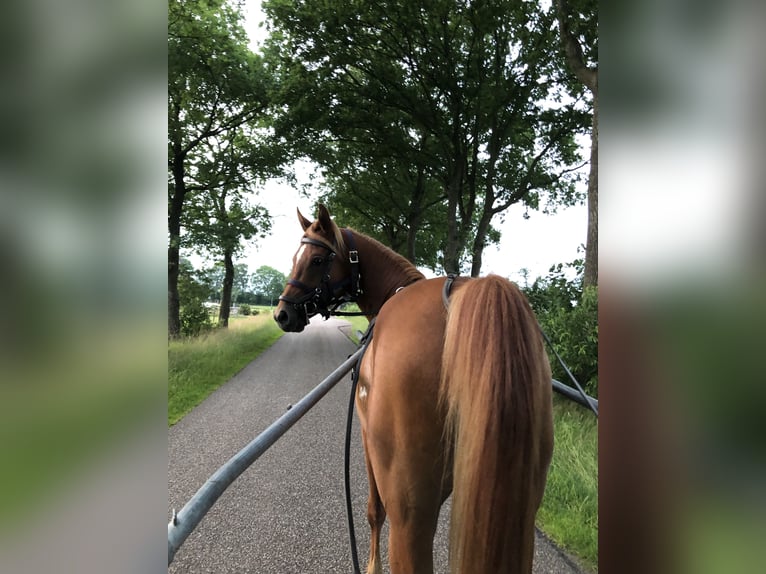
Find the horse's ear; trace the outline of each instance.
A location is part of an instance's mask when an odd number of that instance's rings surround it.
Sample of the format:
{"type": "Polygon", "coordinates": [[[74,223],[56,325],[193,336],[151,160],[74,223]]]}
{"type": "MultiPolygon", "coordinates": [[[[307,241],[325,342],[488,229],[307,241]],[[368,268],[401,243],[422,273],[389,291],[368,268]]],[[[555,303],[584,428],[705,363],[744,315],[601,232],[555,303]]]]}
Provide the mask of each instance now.
{"type": "Polygon", "coordinates": [[[297,209],[297,213],[299,221],[304,231],[311,225],[311,222],[302,215],[299,209],[297,209]]]}
{"type": "Polygon", "coordinates": [[[318,220],[320,229],[324,231],[328,235],[332,235],[333,224],[331,218],[330,214],[327,208],[322,204],[318,204],[318,220]]]}

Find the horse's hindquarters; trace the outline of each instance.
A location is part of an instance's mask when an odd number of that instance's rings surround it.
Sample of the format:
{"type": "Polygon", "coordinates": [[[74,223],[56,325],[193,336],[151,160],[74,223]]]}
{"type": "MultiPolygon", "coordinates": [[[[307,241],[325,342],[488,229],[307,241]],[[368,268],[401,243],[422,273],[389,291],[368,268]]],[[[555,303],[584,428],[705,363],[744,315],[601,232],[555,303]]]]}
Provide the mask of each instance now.
{"type": "MultiPolygon", "coordinates": [[[[438,392],[445,313],[440,294],[442,280],[420,282],[410,286],[389,300],[377,318],[373,340],[363,362],[357,396],[357,404],[364,434],[365,452],[368,462],[368,472],[377,487],[384,511],[390,522],[389,555],[392,572],[432,572],[432,546],[441,504],[449,493],[450,476],[443,441],[444,417],[438,402],[438,392]]],[[[371,502],[375,495],[371,487],[371,502]]]]}

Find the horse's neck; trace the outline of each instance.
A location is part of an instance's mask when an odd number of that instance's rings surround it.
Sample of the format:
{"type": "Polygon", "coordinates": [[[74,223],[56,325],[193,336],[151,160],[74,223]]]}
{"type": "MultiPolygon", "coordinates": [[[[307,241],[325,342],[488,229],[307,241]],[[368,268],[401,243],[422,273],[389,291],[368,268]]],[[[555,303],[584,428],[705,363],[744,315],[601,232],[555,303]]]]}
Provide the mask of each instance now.
{"type": "Polygon", "coordinates": [[[364,235],[356,233],[357,247],[359,254],[360,268],[362,276],[361,281],[363,293],[358,300],[359,308],[366,313],[374,313],[382,307],[386,300],[395,294],[396,290],[409,284],[423,276],[409,261],[378,242],[364,235]]]}

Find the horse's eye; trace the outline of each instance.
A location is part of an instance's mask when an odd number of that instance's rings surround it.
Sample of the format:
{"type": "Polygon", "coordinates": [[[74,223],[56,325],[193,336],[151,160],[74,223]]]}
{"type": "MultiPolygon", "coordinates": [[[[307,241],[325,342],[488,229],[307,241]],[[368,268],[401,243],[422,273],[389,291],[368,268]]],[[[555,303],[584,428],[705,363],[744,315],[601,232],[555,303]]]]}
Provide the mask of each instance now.
{"type": "Polygon", "coordinates": [[[317,266],[321,265],[323,262],[323,258],[318,256],[314,256],[312,260],[312,265],[317,266]]]}

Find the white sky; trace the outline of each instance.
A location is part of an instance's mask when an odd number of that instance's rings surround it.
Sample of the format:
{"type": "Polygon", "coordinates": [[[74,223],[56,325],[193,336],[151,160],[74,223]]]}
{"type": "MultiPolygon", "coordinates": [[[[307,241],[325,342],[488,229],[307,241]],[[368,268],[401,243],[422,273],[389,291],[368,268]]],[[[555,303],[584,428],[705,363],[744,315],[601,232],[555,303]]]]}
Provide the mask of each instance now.
{"type": "MultiPolygon", "coordinates": [[[[578,246],[585,244],[587,221],[587,210],[584,205],[561,210],[557,215],[546,215],[540,212],[529,210],[530,219],[523,219],[524,207],[515,206],[509,209],[503,224],[496,223],[502,232],[500,245],[485,248],[482,276],[492,272],[521,282],[520,269],[525,268],[530,269],[529,280],[547,274],[549,268],[556,263],[569,262],[584,255],[578,252],[578,246]]],[[[290,270],[293,256],[299,245],[302,230],[297,221],[296,207],[309,219],[313,219],[315,215],[312,210],[313,200],[301,196],[296,188],[278,181],[269,181],[255,200],[268,208],[273,218],[272,234],[263,240],[252,241],[241,261],[247,264],[251,273],[262,265],[271,266],[287,274],[290,270]]],[[[339,225],[344,225],[344,221],[338,221],[339,225]]]]}
{"type": "MultiPolygon", "coordinates": [[[[482,276],[492,272],[522,283],[521,268],[528,268],[530,282],[536,277],[546,275],[550,267],[557,263],[566,263],[584,255],[577,248],[585,243],[587,226],[587,208],[582,205],[560,210],[556,215],[546,215],[537,211],[529,211],[530,219],[523,219],[524,208],[520,206],[511,207],[506,213],[504,224],[500,225],[497,220],[493,222],[502,232],[501,244],[485,248],[482,276]]],[[[251,273],[264,264],[288,274],[290,270],[293,255],[298,247],[302,231],[298,223],[295,212],[298,207],[306,217],[313,219],[312,207],[314,198],[300,197],[298,190],[283,182],[269,181],[260,191],[255,201],[265,206],[273,217],[272,234],[265,239],[251,241],[237,263],[245,263],[251,273]]],[[[260,9],[260,0],[248,0],[244,5],[245,28],[251,39],[251,49],[256,50],[266,33],[265,27],[258,26],[265,19],[260,9]]],[[[311,173],[312,167],[307,163],[299,173],[299,183],[301,179],[300,172],[311,173]]],[[[584,188],[588,183],[582,182],[584,188]]]]}

